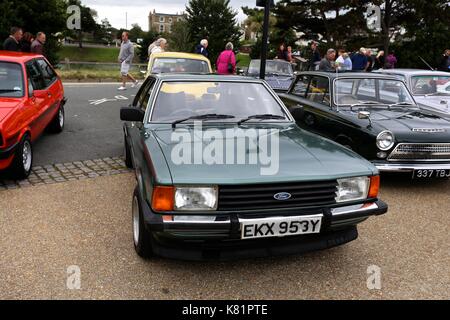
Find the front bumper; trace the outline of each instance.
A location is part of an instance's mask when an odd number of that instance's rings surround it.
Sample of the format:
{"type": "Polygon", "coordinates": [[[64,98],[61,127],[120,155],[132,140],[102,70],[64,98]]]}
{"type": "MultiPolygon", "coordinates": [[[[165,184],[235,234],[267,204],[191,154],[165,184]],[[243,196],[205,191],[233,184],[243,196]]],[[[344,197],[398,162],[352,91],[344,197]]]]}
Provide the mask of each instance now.
{"type": "Polygon", "coordinates": [[[286,255],[326,249],[344,244],[356,239],[358,235],[356,225],[375,215],[381,215],[387,212],[387,205],[380,200],[372,203],[355,205],[331,209],[325,209],[313,212],[278,213],[266,214],[264,218],[290,216],[304,216],[318,213],[323,215],[322,228],[319,234],[296,236],[281,238],[272,238],[248,240],[241,240],[241,221],[261,218],[261,215],[252,217],[242,214],[235,214],[227,216],[218,216],[215,221],[208,222],[191,220],[187,216],[184,220],[170,221],[163,221],[162,215],[154,214],[146,202],[143,205],[145,225],[152,235],[152,244],[153,250],[157,255],[168,258],[173,258],[185,260],[229,260],[253,257],[262,257],[276,255],[286,255]]]}
{"type": "Polygon", "coordinates": [[[392,162],[388,163],[384,162],[382,163],[372,162],[377,168],[381,172],[412,172],[416,170],[450,170],[450,163],[434,163],[436,162],[428,163],[400,163],[392,162]]]}

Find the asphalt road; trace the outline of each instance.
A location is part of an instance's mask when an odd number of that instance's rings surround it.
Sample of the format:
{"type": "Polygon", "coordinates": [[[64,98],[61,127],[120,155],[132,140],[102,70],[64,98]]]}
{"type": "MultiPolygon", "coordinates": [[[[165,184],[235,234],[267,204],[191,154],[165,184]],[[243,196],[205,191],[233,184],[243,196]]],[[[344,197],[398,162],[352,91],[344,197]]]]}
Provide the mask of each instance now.
{"type": "Polygon", "coordinates": [[[388,214],[368,220],[359,227],[360,236],[358,240],[338,248],[299,256],[238,261],[226,263],[191,263],[163,259],[143,260],[136,255],[133,248],[131,226],[131,197],[135,182],[132,173],[114,176],[0,192],[1,213],[0,220],[0,232],[2,236],[0,243],[0,299],[35,299],[39,298],[58,299],[446,299],[450,298],[450,215],[450,181],[427,184],[411,184],[409,180],[395,178],[384,181],[380,197],[391,205],[388,214]],[[367,286],[368,268],[374,264],[381,270],[381,290],[369,290],[367,286]],[[67,285],[69,266],[77,266],[81,272],[80,290],[68,290],[67,285]]]}
{"type": "Polygon", "coordinates": [[[125,91],[117,91],[119,84],[89,84],[76,83],[72,84],[65,84],[65,93],[68,100],[65,109],[66,120],[65,129],[61,134],[45,134],[34,144],[34,165],[38,166],[111,157],[123,155],[123,144],[122,123],[119,117],[119,111],[122,106],[126,106],[131,103],[138,88],[133,89],[129,88],[125,91]],[[101,101],[108,98],[108,101],[101,101]]]}

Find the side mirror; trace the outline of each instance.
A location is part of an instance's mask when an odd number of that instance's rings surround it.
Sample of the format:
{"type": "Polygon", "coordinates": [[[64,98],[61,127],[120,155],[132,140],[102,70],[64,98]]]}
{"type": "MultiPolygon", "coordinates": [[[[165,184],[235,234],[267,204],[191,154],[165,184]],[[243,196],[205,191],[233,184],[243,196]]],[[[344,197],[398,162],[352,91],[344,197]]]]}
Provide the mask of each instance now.
{"type": "Polygon", "coordinates": [[[122,107],[120,111],[120,117],[122,121],[133,122],[143,122],[145,116],[145,112],[137,108],[131,107],[122,107]]]}

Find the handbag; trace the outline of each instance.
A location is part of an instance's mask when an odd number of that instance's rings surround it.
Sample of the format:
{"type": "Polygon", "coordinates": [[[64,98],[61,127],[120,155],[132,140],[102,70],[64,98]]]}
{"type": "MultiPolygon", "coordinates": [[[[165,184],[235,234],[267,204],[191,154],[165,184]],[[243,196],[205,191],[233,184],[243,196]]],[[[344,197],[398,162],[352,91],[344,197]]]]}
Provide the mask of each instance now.
{"type": "Polygon", "coordinates": [[[231,62],[231,56],[233,53],[231,52],[229,56],[228,68],[228,72],[231,74],[233,73],[234,69],[233,64],[231,62]]]}

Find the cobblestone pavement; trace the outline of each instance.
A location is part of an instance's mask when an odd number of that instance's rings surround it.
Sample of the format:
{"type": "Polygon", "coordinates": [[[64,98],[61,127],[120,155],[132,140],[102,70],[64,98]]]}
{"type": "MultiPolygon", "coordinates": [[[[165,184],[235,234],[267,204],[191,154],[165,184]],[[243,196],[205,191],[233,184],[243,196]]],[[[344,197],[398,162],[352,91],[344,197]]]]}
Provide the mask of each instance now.
{"type": "Polygon", "coordinates": [[[114,157],[112,158],[108,158],[74,162],[33,167],[32,172],[28,179],[20,181],[6,180],[0,180],[0,192],[6,190],[43,185],[94,178],[101,176],[108,176],[131,172],[125,165],[124,160],[120,157],[114,157]]]}

